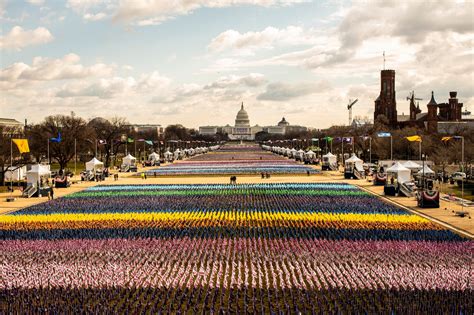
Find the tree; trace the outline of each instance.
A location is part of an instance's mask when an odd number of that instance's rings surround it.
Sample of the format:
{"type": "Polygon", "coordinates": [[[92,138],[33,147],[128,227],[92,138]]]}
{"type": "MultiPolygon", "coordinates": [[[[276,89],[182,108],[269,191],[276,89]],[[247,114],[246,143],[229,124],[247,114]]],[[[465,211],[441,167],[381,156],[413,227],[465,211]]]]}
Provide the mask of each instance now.
{"type": "Polygon", "coordinates": [[[130,132],[129,124],[125,118],[115,117],[109,120],[101,118],[95,118],[89,121],[88,125],[94,132],[94,141],[105,140],[105,144],[99,145],[101,152],[105,152],[104,166],[109,167],[111,160],[111,156],[116,156],[120,149],[120,147],[125,144],[120,140],[122,134],[126,134],[130,132]]]}
{"type": "Polygon", "coordinates": [[[171,125],[167,126],[164,133],[165,135],[165,139],[168,140],[180,140],[182,141],[191,140],[191,136],[189,130],[183,126],[179,124],[174,124],[176,125],[171,125]]]}
{"type": "Polygon", "coordinates": [[[93,130],[87,126],[86,121],[72,113],[69,115],[56,115],[46,117],[43,122],[39,124],[39,127],[32,126],[33,131],[30,135],[31,140],[35,147],[42,152],[47,151],[48,140],[49,142],[49,152],[50,160],[56,160],[60,166],[60,170],[64,170],[70,160],[74,158],[75,150],[74,151],[75,142],[76,140],[77,152],[81,152],[90,148],[90,143],[85,142],[88,140],[93,139],[94,135],[93,130]],[[59,133],[61,133],[61,142],[51,142],[49,139],[53,137],[58,137],[59,133]]]}

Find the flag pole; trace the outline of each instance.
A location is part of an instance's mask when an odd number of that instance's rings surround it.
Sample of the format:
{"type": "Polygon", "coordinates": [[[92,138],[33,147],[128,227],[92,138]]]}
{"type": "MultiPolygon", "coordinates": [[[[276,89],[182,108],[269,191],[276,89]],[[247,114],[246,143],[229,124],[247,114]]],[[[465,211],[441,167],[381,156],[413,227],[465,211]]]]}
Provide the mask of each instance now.
{"type": "Polygon", "coordinates": [[[98,145],[98,141],[99,140],[95,139],[95,156],[97,159],[97,152],[98,148],[97,150],[98,145]]]}
{"type": "MultiPolygon", "coordinates": [[[[461,211],[463,211],[464,203],[464,179],[462,175],[461,178],[461,199],[462,199],[461,203],[461,207],[462,207],[461,211]]],[[[461,170],[463,174],[464,172],[464,136],[461,136],[462,144],[462,161],[461,170]]],[[[470,218],[470,215],[469,216],[470,218]]]]}
{"type": "Polygon", "coordinates": [[[369,164],[371,164],[371,145],[372,139],[373,138],[369,137],[369,164]]]}
{"type": "Polygon", "coordinates": [[[50,165],[50,159],[49,144],[49,137],[47,140],[47,157],[48,165],[50,165]]]}
{"type": "Polygon", "coordinates": [[[76,175],[77,167],[77,152],[76,145],[77,147],[76,142],[76,138],[74,138],[74,176],[76,175]]]}
{"type": "Polygon", "coordinates": [[[421,146],[422,142],[420,139],[419,144],[419,156],[421,160],[421,154],[422,156],[421,150],[421,146]]]}
{"type": "Polygon", "coordinates": [[[390,160],[393,160],[393,138],[391,134],[390,137],[390,160]]]}
{"type": "Polygon", "coordinates": [[[10,196],[12,199],[13,187],[13,161],[12,144],[12,134],[10,138],[11,142],[11,159],[10,176],[10,181],[11,187],[10,196]]]}

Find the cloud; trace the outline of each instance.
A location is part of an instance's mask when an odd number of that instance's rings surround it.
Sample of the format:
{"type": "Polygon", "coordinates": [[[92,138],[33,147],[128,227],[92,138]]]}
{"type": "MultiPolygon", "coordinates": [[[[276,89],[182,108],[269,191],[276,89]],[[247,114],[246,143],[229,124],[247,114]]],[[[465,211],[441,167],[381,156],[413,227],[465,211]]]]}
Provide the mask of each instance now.
{"type": "Polygon", "coordinates": [[[91,21],[97,21],[105,19],[108,16],[104,13],[102,12],[98,12],[100,13],[94,14],[88,13],[84,14],[83,18],[86,20],[91,21]]]}
{"type": "Polygon", "coordinates": [[[155,25],[176,17],[177,16],[190,14],[194,11],[200,8],[222,8],[226,7],[251,5],[268,7],[275,6],[286,6],[298,3],[307,2],[307,0],[222,0],[218,1],[214,0],[198,0],[176,1],[148,0],[123,0],[120,3],[114,15],[114,20],[116,21],[144,26],[149,25],[155,25]]]}
{"type": "Polygon", "coordinates": [[[26,85],[40,81],[52,81],[59,80],[78,79],[95,76],[98,77],[109,76],[115,68],[115,66],[101,63],[94,64],[90,66],[85,66],[79,63],[80,59],[78,55],[70,53],[59,59],[52,59],[40,57],[35,57],[30,65],[21,62],[15,63],[0,71],[0,87],[3,89],[11,89],[16,88],[21,85],[26,85]]]}
{"type": "Polygon", "coordinates": [[[283,29],[268,26],[263,31],[241,33],[234,30],[228,30],[221,33],[210,41],[208,49],[213,52],[221,52],[227,50],[233,50],[240,51],[244,53],[251,54],[256,50],[261,49],[270,49],[277,45],[279,46],[302,45],[309,45],[315,42],[317,38],[312,34],[316,32],[312,29],[308,30],[298,26],[289,26],[283,29]]]}
{"type": "Polygon", "coordinates": [[[44,0],[27,0],[27,2],[33,5],[42,5],[44,4],[44,0]]]}
{"type": "Polygon", "coordinates": [[[258,73],[253,73],[243,76],[239,76],[233,75],[221,77],[217,80],[205,86],[204,89],[220,89],[240,86],[255,87],[262,85],[266,82],[265,75],[258,73]]]}
{"type": "Polygon", "coordinates": [[[50,42],[54,39],[53,35],[51,34],[49,30],[43,27],[39,27],[33,30],[25,30],[19,26],[14,26],[9,33],[5,35],[0,37],[0,49],[7,49],[20,50],[25,47],[35,45],[44,44],[50,42]]]}
{"type": "Polygon", "coordinates": [[[318,93],[329,90],[331,88],[328,82],[323,81],[316,83],[303,83],[291,84],[287,83],[279,82],[268,84],[265,91],[257,96],[257,100],[282,101],[286,101],[308,95],[318,93]]]}
{"type": "Polygon", "coordinates": [[[152,73],[144,75],[138,80],[132,77],[120,77],[102,78],[91,83],[85,82],[76,82],[68,84],[62,87],[56,94],[57,97],[65,98],[74,97],[96,97],[102,99],[109,99],[123,95],[128,97],[134,94],[155,92],[167,88],[171,81],[169,78],[162,76],[156,71],[152,72],[152,73]]]}

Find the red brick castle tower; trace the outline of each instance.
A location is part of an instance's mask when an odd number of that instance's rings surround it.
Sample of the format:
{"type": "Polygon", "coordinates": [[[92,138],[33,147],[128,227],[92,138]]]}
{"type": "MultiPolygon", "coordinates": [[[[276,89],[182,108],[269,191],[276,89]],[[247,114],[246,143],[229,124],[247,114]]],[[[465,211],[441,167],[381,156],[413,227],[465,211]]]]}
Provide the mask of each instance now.
{"type": "Polygon", "coordinates": [[[375,102],[374,122],[380,114],[384,116],[388,119],[390,128],[397,128],[397,112],[396,108],[395,85],[395,70],[381,70],[381,90],[379,96],[375,102]]]}

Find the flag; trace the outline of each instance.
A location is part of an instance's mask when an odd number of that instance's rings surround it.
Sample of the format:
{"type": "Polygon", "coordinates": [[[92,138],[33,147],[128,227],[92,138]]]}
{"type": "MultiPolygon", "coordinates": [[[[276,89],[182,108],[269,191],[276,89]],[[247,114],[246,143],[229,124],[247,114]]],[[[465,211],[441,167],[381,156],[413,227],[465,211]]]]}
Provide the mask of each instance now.
{"type": "Polygon", "coordinates": [[[413,136],[404,137],[409,141],[412,142],[421,142],[422,140],[421,136],[415,135],[413,136]]]}
{"type": "Polygon", "coordinates": [[[446,142],[452,139],[453,139],[453,137],[445,136],[444,138],[443,136],[441,140],[444,142],[446,142]]]}
{"type": "Polygon", "coordinates": [[[344,137],[343,136],[342,141],[346,143],[352,144],[352,139],[354,138],[350,137],[344,137]]]}
{"type": "Polygon", "coordinates": [[[153,142],[150,140],[145,140],[145,143],[149,145],[153,145],[153,142]]]}
{"type": "Polygon", "coordinates": [[[391,137],[391,133],[387,132],[380,132],[376,135],[379,137],[391,137]]]}
{"type": "Polygon", "coordinates": [[[328,142],[332,142],[333,140],[333,138],[328,136],[326,137],[322,138],[328,142]]]}
{"type": "Polygon", "coordinates": [[[62,139],[61,136],[61,132],[58,132],[58,136],[55,138],[50,138],[50,141],[56,143],[60,143],[62,139]]]}
{"type": "Polygon", "coordinates": [[[107,141],[105,140],[100,140],[99,138],[98,143],[98,144],[102,145],[107,143],[107,141]]]}
{"type": "Polygon", "coordinates": [[[128,143],[133,143],[134,141],[134,139],[129,137],[127,140],[128,143]]]}
{"type": "Polygon", "coordinates": [[[360,136],[360,138],[361,138],[365,141],[371,138],[369,137],[371,136],[360,136]]]}
{"type": "Polygon", "coordinates": [[[13,142],[17,145],[18,149],[20,152],[20,154],[25,153],[26,153],[30,152],[29,148],[28,141],[27,139],[12,139],[13,142]]]}

